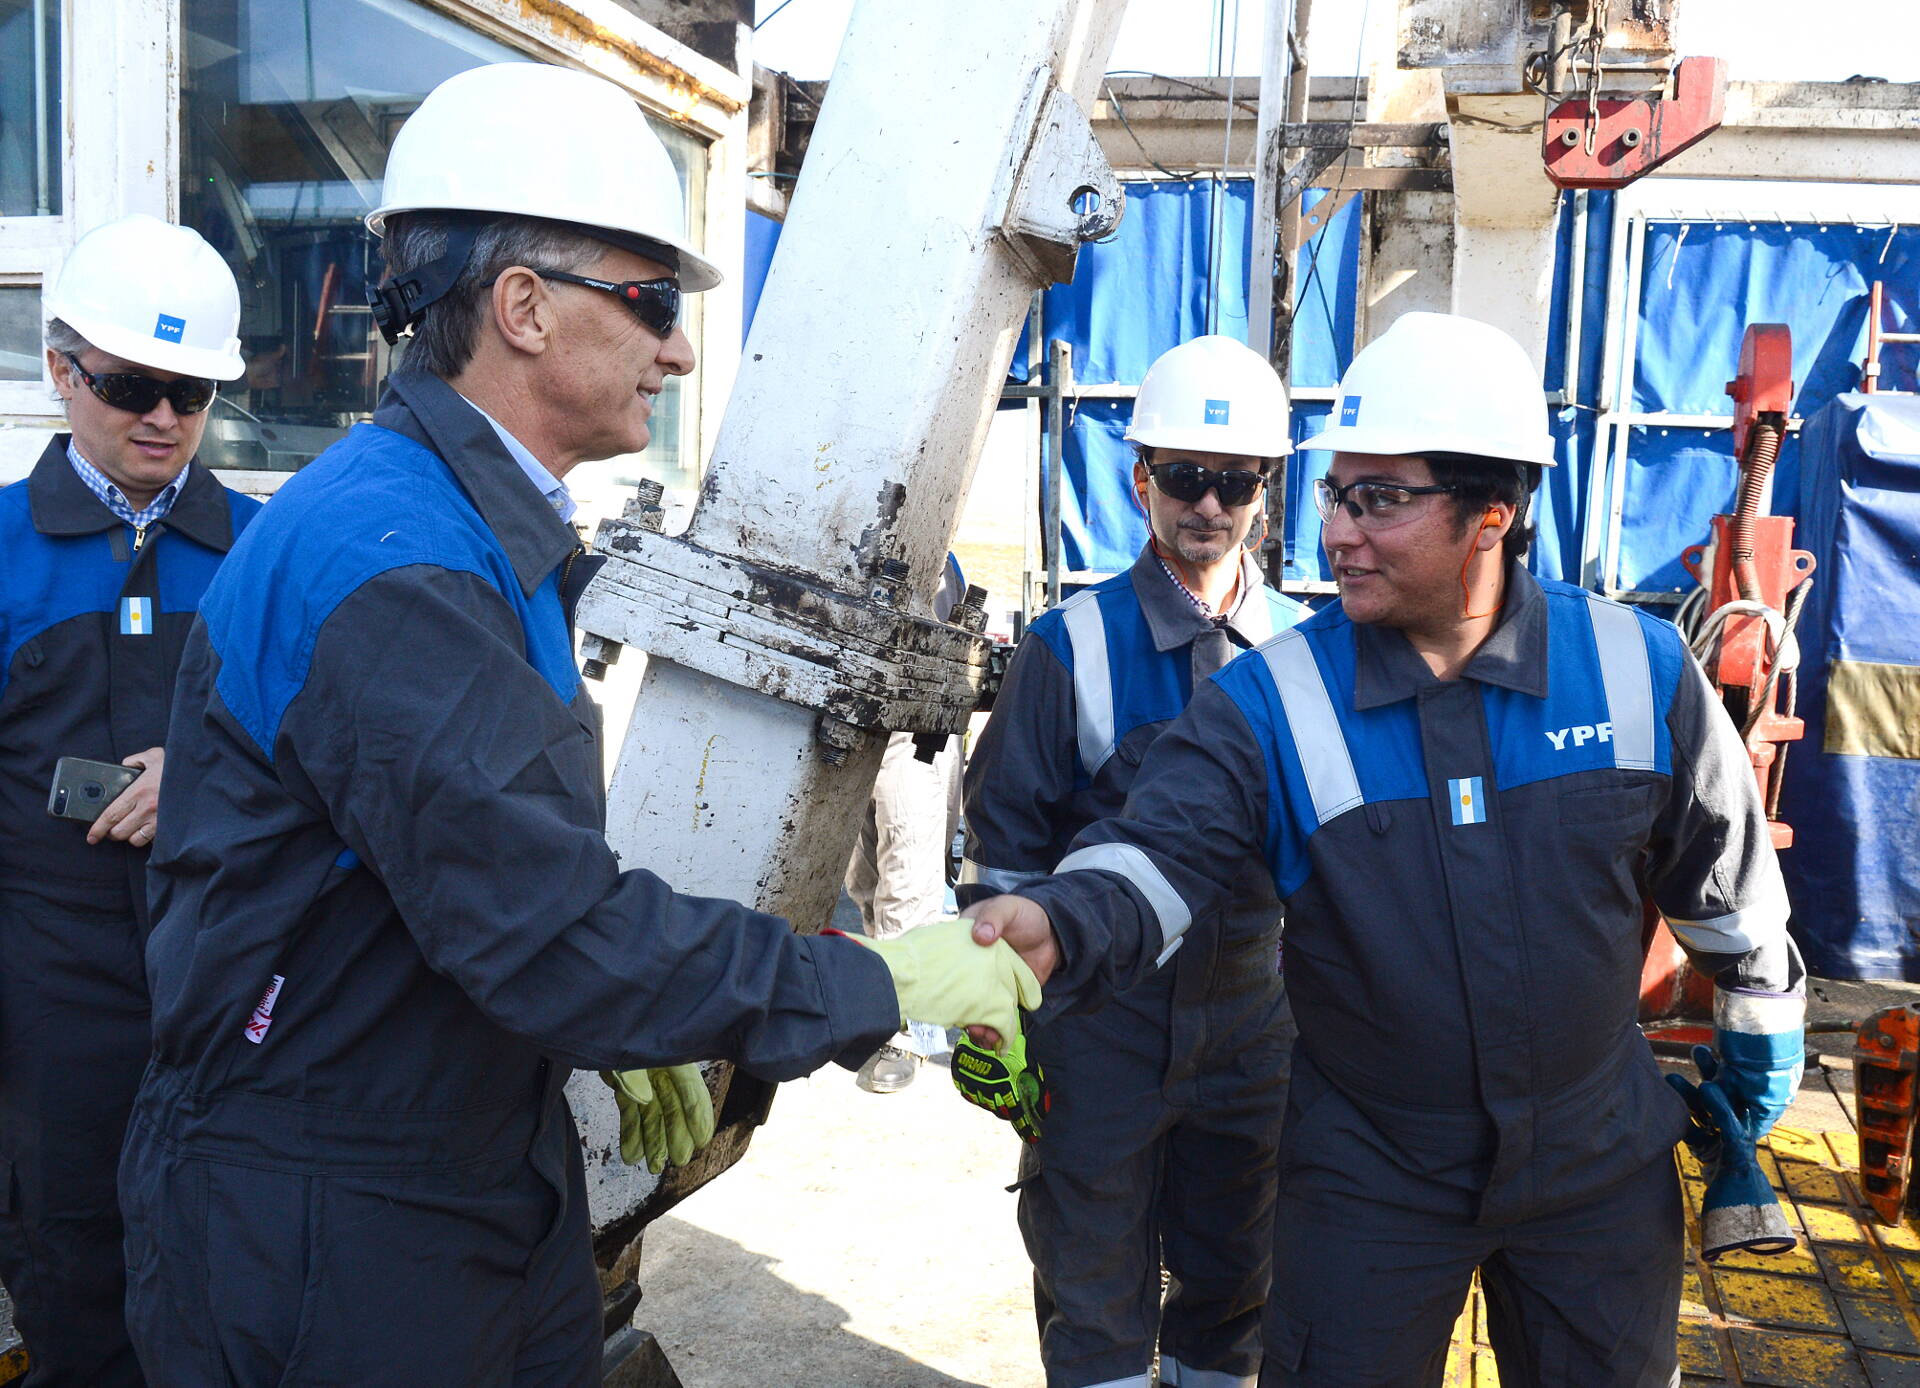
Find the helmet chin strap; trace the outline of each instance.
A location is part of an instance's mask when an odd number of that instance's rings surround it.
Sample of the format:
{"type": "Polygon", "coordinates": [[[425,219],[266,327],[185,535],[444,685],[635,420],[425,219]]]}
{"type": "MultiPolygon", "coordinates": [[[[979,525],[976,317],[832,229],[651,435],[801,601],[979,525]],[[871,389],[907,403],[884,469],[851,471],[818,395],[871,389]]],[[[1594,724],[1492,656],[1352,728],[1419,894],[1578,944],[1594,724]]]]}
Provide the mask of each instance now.
{"type": "Polygon", "coordinates": [[[1497,615],[1503,606],[1504,596],[1488,611],[1477,613],[1471,611],[1471,597],[1467,575],[1467,570],[1478,550],[1478,540],[1488,527],[1498,521],[1498,512],[1489,507],[1483,515],[1462,564],[1460,572],[1460,584],[1462,592],[1462,618],[1466,620],[1480,619],[1497,615]]]}
{"type": "Polygon", "coordinates": [[[375,324],[390,346],[423,318],[426,308],[450,291],[464,271],[474,243],[484,224],[484,219],[461,219],[449,226],[443,254],[403,275],[386,277],[380,284],[366,288],[366,295],[375,324]]]}

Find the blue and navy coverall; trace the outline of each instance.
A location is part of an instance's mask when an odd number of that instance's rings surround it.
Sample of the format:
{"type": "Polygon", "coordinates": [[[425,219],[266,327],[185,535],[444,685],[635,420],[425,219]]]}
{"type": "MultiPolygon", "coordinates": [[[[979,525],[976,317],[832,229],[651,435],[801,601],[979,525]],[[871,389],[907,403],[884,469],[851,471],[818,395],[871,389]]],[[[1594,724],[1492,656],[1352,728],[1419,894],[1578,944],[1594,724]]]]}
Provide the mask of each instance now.
{"type": "Polygon", "coordinates": [[[769,1080],[798,1076],[834,1058],[857,1067],[901,1019],[885,963],[852,940],[795,935],[785,921],[728,902],[683,896],[606,845],[596,715],[574,668],[570,613],[593,564],[476,410],[438,378],[400,373],[376,414],[285,485],[207,595],[182,668],[154,864],[156,922],[148,952],[156,1054],[141,1088],[122,1166],[131,1328],[156,1384],[270,1383],[598,1384],[602,1320],[579,1143],[561,1089],[572,1068],[623,1069],[724,1057],[769,1080]]]}
{"type": "Polygon", "coordinates": [[[27,1383],[112,1388],[142,1381],[123,1317],[124,1274],[115,1173],[130,1106],[150,1051],[148,1001],[143,965],[146,850],[111,840],[86,844],[87,824],[46,813],[55,764],[63,755],[110,763],[165,743],[175,679],[197,604],[236,536],[260,509],[257,502],[227,491],[206,468],[191,463],[164,518],[137,531],[114,515],[74,471],[65,434],[54,437],[28,478],[0,491],[0,1269],[33,1364],[27,1383]]]}
{"type": "MultiPolygon", "coordinates": [[[[1252,1385],[1260,1359],[1259,1316],[1269,1281],[1275,1157],[1286,1100],[1291,1024],[1277,961],[1281,909],[1267,873],[1252,865],[1208,928],[1191,932],[1170,962],[1091,1014],[1046,1019],[1029,1034],[1028,1055],[1043,1067],[1054,1097],[1039,1144],[1022,1150],[1019,1219],[1032,1262],[1042,1355],[1050,1388],[1146,1388],[1158,1336],[1162,1384],[1252,1385]],[[1174,1285],[1162,1311],[1160,1271],[1163,1260],[1174,1285]]],[[[1185,707],[1193,690],[1237,653],[1302,620],[1307,609],[1264,586],[1253,560],[1243,558],[1242,597],[1223,624],[1205,617],[1148,548],[1129,571],[1087,589],[1036,619],[1015,657],[966,776],[967,859],[958,891],[963,905],[1044,876],[1086,825],[1120,812],[1148,749],[1185,707]]]]}
{"type": "Polygon", "coordinates": [[[1205,685],[1148,754],[1123,813],[1081,833],[1051,879],[1018,889],[1048,909],[1065,955],[1048,1002],[1076,1003],[1137,982],[1169,945],[1235,893],[1249,864],[1264,864],[1287,907],[1286,984],[1299,1029],[1284,1138],[1263,1385],[1437,1385],[1450,1329],[1478,1266],[1503,1384],[1573,1387],[1673,1383],[1683,1225],[1672,1155],[1685,1115],[1635,1026],[1645,892],[1721,990],[1723,1019],[1802,987],[1779,871],[1744,747],[1675,629],[1660,620],[1510,565],[1502,619],[1457,680],[1439,681],[1398,631],[1351,623],[1336,605],[1234,662],[1205,685]]]}

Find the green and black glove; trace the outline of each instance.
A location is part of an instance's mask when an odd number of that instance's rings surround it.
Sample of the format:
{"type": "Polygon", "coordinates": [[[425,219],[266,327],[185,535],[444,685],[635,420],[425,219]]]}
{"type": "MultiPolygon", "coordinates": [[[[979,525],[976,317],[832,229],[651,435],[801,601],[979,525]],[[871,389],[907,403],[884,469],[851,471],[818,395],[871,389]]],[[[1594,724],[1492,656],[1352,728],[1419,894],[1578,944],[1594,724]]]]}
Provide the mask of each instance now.
{"type": "Polygon", "coordinates": [[[964,1037],[955,1045],[950,1070],[955,1086],[964,1099],[1011,1123],[1024,1142],[1035,1143],[1040,1139],[1043,1121],[1050,1107],[1050,1096],[1041,1067],[1027,1064],[1024,1035],[1018,1035],[1004,1054],[982,1048],[964,1037]]]}

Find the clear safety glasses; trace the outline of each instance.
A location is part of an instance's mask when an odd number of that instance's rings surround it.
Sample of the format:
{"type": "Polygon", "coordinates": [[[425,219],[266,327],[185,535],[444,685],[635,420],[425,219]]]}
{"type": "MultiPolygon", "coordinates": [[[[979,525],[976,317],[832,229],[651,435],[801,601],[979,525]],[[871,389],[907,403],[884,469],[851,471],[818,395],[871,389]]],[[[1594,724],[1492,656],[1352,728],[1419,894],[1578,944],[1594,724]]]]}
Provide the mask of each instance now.
{"type": "Polygon", "coordinates": [[[1357,481],[1341,487],[1322,477],[1314,482],[1314,497],[1316,508],[1323,522],[1331,521],[1337,509],[1344,507],[1350,518],[1363,530],[1374,531],[1389,529],[1412,520],[1423,511],[1418,499],[1426,496],[1456,493],[1460,488],[1450,485],[1409,486],[1369,481],[1357,481]]]}

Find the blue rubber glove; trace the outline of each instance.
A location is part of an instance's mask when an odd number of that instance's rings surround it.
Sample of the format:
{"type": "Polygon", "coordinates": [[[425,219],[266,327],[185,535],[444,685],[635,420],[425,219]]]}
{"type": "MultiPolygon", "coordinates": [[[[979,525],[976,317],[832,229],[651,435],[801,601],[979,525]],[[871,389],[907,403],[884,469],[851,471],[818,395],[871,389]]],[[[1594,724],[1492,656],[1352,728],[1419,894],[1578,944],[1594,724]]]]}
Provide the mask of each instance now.
{"type": "Polygon", "coordinates": [[[1777,1197],[1759,1163],[1749,1121],[1736,1115],[1733,1104],[1719,1083],[1710,1080],[1697,1085],[1671,1073],[1666,1078],[1690,1107],[1691,1121],[1684,1139],[1705,1168],[1707,1183],[1701,1211],[1701,1255],[1709,1264],[1737,1250],[1773,1256],[1794,1250],[1798,1239],[1786,1222],[1777,1197]]]}
{"type": "Polygon", "coordinates": [[[1804,1066],[1804,996],[1715,989],[1717,1069],[1700,1063],[1701,1047],[1695,1047],[1695,1060],[1702,1078],[1719,1084],[1753,1139],[1763,1138],[1788,1108],[1797,1093],[1804,1066]]]}

